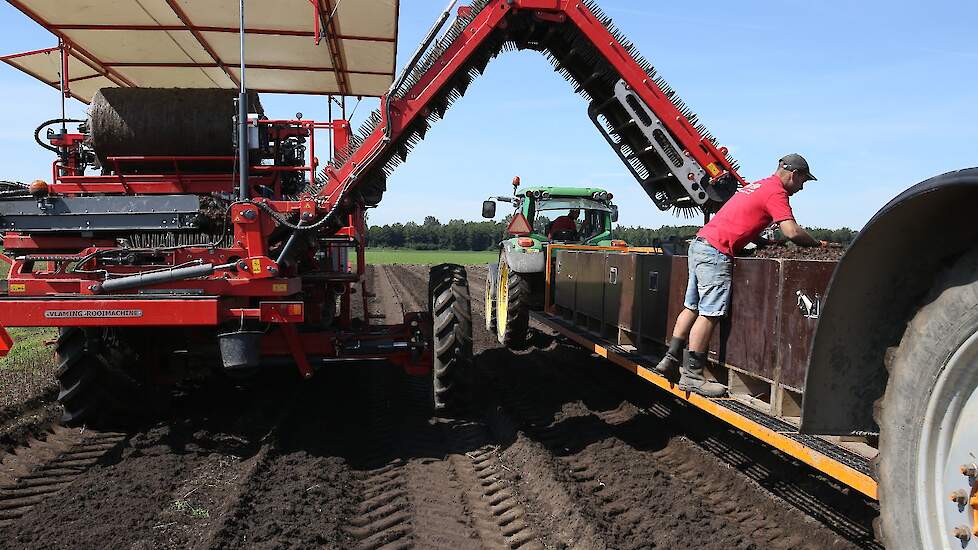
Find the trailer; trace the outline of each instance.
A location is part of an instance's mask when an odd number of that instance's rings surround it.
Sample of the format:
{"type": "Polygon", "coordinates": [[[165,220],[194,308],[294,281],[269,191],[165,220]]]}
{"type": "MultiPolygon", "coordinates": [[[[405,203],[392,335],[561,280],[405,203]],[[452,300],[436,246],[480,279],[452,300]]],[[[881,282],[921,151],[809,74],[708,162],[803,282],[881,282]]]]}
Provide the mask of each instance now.
{"type": "Polygon", "coordinates": [[[709,399],[683,390],[653,370],[666,348],[688,283],[686,257],[655,250],[553,245],[548,252],[545,311],[533,313],[534,319],[621,368],[865,495],[880,501],[882,513],[875,524],[878,536],[892,548],[968,548],[974,544],[978,489],[976,483],[978,388],[978,251],[973,228],[910,258],[892,243],[894,233],[909,236],[927,222],[948,211],[961,215],[977,206],[978,168],[944,174],[914,186],[886,205],[866,226],[839,261],[783,259],[736,258],[730,312],[710,344],[708,375],[729,387],[729,396],[709,399]]]}
{"type": "MultiPolygon", "coordinates": [[[[60,39],[58,47],[0,58],[63,93],[94,105],[88,120],[53,119],[39,127],[34,139],[55,156],[45,181],[6,184],[0,199],[0,226],[9,274],[0,290],[0,327],[58,327],[59,395],[67,423],[120,422],[151,412],[164,387],[202,370],[241,378],[264,368],[293,368],[301,378],[338,365],[394,362],[413,375],[428,377],[435,410],[464,405],[464,383],[472,361],[470,299],[464,266],[444,265],[431,269],[427,312],[408,312],[397,325],[370,325],[364,274],[365,211],[381,202],[390,174],[499,53],[510,49],[541,52],[587,101],[586,114],[657,208],[689,214],[715,213],[743,182],[734,162],[675,92],[591,0],[478,0],[457,10],[451,1],[402,71],[395,72],[398,3],[378,0],[249,2],[251,18],[210,1],[125,0],[109,3],[7,0],[60,39]],[[344,115],[325,121],[265,118],[258,92],[380,97],[380,107],[356,133],[344,115]],[[317,133],[329,134],[328,162],[317,156],[317,133]]],[[[871,221],[838,265],[813,267],[781,262],[744,262],[738,268],[766,299],[734,303],[739,317],[715,351],[716,374],[736,390],[732,399],[708,400],[677,393],[645,367],[667,332],[671,298],[684,276],[680,257],[589,249],[549,250],[548,309],[540,319],[593,350],[866,494],[881,499],[881,538],[894,548],[977,548],[978,372],[978,250],[975,246],[978,169],[930,179],[898,197],[871,221]]],[[[718,65],[702,67],[704,82],[720,79],[718,65]]],[[[0,330],[1,352],[14,345],[6,331],[0,330]]]]}

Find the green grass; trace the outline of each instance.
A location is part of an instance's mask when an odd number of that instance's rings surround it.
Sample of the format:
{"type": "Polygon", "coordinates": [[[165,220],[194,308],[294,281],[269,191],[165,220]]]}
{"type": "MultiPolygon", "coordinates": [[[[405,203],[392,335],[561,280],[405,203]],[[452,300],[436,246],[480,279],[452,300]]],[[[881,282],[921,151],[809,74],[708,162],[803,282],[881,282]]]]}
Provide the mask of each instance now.
{"type": "Polygon", "coordinates": [[[496,261],[499,253],[495,251],[450,251],[438,250],[432,251],[405,249],[366,249],[366,260],[368,264],[380,264],[384,265],[405,264],[435,265],[442,263],[454,263],[463,265],[486,264],[496,261]]]}
{"type": "MultiPolygon", "coordinates": [[[[9,328],[8,332],[14,343],[14,347],[6,357],[0,359],[0,370],[30,370],[38,366],[47,366],[53,362],[52,354],[53,348],[44,344],[57,338],[57,328],[9,328]]],[[[11,267],[5,262],[0,262],[0,280],[5,279],[11,267]]]]}
{"type": "Polygon", "coordinates": [[[14,342],[14,347],[6,357],[0,359],[0,370],[32,370],[39,367],[47,366],[53,363],[53,347],[45,344],[57,339],[57,328],[9,328],[8,332],[14,342]]]}

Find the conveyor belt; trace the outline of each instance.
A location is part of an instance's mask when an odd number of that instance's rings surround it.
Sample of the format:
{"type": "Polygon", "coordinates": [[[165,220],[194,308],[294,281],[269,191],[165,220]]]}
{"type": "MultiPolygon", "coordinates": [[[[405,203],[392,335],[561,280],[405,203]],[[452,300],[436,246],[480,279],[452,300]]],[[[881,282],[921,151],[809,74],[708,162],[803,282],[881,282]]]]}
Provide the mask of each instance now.
{"type": "MultiPolygon", "coordinates": [[[[737,173],[737,165],[675,91],[592,0],[568,3],[515,0],[476,0],[462,10],[452,24],[376,111],[336,154],[333,160],[307,191],[329,197],[348,190],[366,205],[377,205],[385,192],[388,178],[433,126],[485,71],[489,63],[504,51],[527,50],[539,51],[588,103],[586,114],[658,208],[692,216],[704,212],[716,212],[744,181],[737,173]]],[[[713,79],[714,67],[704,67],[703,79],[713,79]]]]}
{"type": "Polygon", "coordinates": [[[800,434],[795,426],[734,399],[728,398],[708,398],[682,391],[652,370],[654,365],[644,357],[601,338],[556,316],[534,312],[533,317],[584,347],[602,356],[671,394],[753,436],[762,441],[873,498],[877,498],[877,486],[871,475],[870,461],[861,455],[816,436],[800,434]]]}

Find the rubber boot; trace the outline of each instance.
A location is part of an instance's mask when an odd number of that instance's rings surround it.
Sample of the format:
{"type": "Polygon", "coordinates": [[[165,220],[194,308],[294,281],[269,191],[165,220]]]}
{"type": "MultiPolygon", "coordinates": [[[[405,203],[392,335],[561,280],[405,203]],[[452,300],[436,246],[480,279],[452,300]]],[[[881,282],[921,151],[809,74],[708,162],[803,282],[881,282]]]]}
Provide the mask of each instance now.
{"type": "Polygon", "coordinates": [[[680,377],[680,369],[682,353],[686,341],[675,337],[671,340],[669,349],[660,362],[654,367],[654,371],[668,380],[672,382],[678,381],[680,377]]]}
{"type": "Polygon", "coordinates": [[[717,382],[707,381],[704,376],[704,371],[706,363],[706,354],[690,351],[687,360],[683,365],[681,377],[678,387],[682,391],[687,391],[699,394],[705,397],[722,397],[726,395],[727,391],[726,386],[717,382]]]}

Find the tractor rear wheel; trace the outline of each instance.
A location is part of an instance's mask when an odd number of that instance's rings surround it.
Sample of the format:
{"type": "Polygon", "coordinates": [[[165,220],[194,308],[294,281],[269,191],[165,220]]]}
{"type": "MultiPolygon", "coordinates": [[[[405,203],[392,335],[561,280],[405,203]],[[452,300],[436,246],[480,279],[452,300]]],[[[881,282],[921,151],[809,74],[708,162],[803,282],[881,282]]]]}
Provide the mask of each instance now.
{"type": "Polygon", "coordinates": [[[899,347],[887,354],[888,382],[884,396],[876,405],[874,413],[880,428],[878,475],[881,510],[878,526],[882,540],[888,548],[978,548],[975,532],[976,507],[974,498],[978,491],[974,467],[978,453],[978,359],[978,254],[977,250],[964,255],[939,281],[907,327],[899,347]]]}
{"type": "Polygon", "coordinates": [[[150,358],[140,356],[127,333],[118,329],[69,327],[60,329],[55,354],[57,365],[56,377],[59,383],[58,401],[63,407],[62,422],[67,425],[100,425],[113,426],[126,425],[149,418],[161,410],[162,400],[150,387],[145,378],[145,369],[150,358]]]}
{"type": "Polygon", "coordinates": [[[488,332],[493,333],[496,329],[496,302],[498,274],[498,264],[488,264],[487,275],[485,284],[484,301],[485,327],[488,332]]]}
{"type": "Polygon", "coordinates": [[[442,264],[429,269],[429,298],[433,323],[433,361],[432,378],[434,407],[437,412],[461,407],[465,402],[464,389],[472,366],[472,326],[470,298],[465,267],[453,264],[442,264]]]}
{"type": "Polygon", "coordinates": [[[526,346],[531,298],[531,288],[529,280],[519,273],[510,270],[504,259],[499,262],[498,272],[496,313],[497,321],[497,338],[500,343],[509,348],[516,349],[521,349],[526,346]]]}

